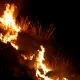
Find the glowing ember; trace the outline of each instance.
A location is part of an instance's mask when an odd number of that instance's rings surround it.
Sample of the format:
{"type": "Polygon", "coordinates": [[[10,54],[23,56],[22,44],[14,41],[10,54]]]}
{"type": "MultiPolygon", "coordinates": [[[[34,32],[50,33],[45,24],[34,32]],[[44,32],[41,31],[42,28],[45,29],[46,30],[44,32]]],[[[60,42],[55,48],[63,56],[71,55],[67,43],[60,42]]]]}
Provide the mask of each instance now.
{"type": "Polygon", "coordinates": [[[14,45],[14,41],[16,41],[17,40],[18,32],[20,32],[21,28],[19,26],[18,27],[14,18],[14,12],[16,7],[15,7],[13,3],[11,6],[8,4],[6,6],[6,10],[4,12],[4,16],[3,14],[1,18],[0,16],[0,26],[1,24],[0,28],[5,31],[5,34],[0,33],[0,40],[5,43],[10,42],[13,47],[17,49],[18,49],[18,47],[15,43],[14,45]]]}

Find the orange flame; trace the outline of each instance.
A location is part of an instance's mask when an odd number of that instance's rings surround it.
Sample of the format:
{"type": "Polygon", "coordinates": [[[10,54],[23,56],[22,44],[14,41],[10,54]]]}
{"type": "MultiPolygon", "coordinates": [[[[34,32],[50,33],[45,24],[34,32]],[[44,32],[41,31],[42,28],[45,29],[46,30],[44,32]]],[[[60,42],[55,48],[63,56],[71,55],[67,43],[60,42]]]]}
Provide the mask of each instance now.
{"type": "Polygon", "coordinates": [[[47,72],[51,70],[52,69],[47,68],[45,64],[43,64],[43,61],[45,61],[44,56],[44,54],[45,50],[43,46],[42,45],[40,46],[41,50],[42,51],[38,50],[39,53],[38,56],[36,60],[37,61],[36,70],[36,76],[39,77],[43,78],[45,80],[54,80],[52,79],[51,79],[46,76],[45,76],[47,72]],[[41,69],[43,70],[43,74],[40,74],[42,73],[38,70],[41,69]]]}
{"type": "Polygon", "coordinates": [[[20,32],[21,28],[17,25],[14,17],[14,12],[16,7],[13,3],[11,6],[8,4],[6,6],[6,10],[4,12],[4,16],[3,14],[1,18],[0,16],[0,24],[1,24],[0,28],[6,32],[6,34],[2,35],[4,34],[0,33],[0,40],[5,43],[10,42],[13,47],[17,49],[18,49],[18,46],[12,42],[17,40],[18,32],[20,32]]]}
{"type": "MultiPolygon", "coordinates": [[[[36,77],[40,80],[44,80],[42,79],[47,80],[61,80],[61,79],[58,78],[60,77],[55,77],[51,78],[47,76],[45,76],[47,72],[52,71],[54,71],[52,69],[46,66],[47,65],[42,62],[45,61],[44,57],[45,49],[42,45],[40,46],[41,50],[42,51],[38,50],[38,55],[36,59],[36,64],[35,62],[34,67],[36,71],[36,77]],[[41,73],[40,69],[41,71],[42,69],[43,73],[41,73]]],[[[24,60],[33,60],[33,56],[34,57],[36,56],[34,54],[29,56],[26,56],[22,54],[20,55],[22,56],[24,60]]],[[[67,80],[69,80],[67,78],[63,77],[62,80],[67,80]]]]}

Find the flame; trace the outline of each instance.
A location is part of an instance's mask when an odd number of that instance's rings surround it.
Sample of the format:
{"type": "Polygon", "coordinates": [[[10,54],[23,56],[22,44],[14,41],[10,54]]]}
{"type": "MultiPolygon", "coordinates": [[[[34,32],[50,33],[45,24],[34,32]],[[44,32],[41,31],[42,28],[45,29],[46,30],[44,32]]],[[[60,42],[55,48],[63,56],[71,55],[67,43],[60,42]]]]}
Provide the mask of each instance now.
{"type": "MultiPolygon", "coordinates": [[[[19,48],[18,47],[15,43],[17,39],[18,35],[18,34],[21,30],[21,27],[16,24],[16,21],[14,15],[15,9],[16,7],[13,3],[12,5],[8,4],[6,6],[6,11],[5,9],[4,13],[0,18],[0,29],[4,31],[1,33],[0,34],[0,40],[5,43],[10,42],[13,47],[18,50],[19,48]]],[[[42,51],[38,50],[38,54],[39,53],[36,59],[36,64],[35,62],[36,67],[35,65],[36,73],[36,77],[41,80],[42,77],[44,80],[56,80],[51,78],[50,78],[47,76],[45,76],[47,72],[52,71],[52,69],[48,67],[43,63],[45,61],[44,57],[45,49],[42,45],[40,46],[41,50],[42,51]],[[43,72],[42,74],[40,70],[40,68],[43,72]]],[[[35,55],[26,56],[22,54],[21,55],[24,59],[25,60],[29,60],[27,59],[32,60],[33,60],[33,58],[35,55]]],[[[63,77],[63,79],[61,80],[68,80],[68,79],[63,77]]],[[[59,80],[59,76],[58,78],[55,79],[58,80],[59,80]]]]}
{"type": "Polygon", "coordinates": [[[53,80],[51,79],[46,76],[45,76],[47,72],[51,70],[52,69],[47,68],[45,64],[43,64],[43,61],[45,61],[44,56],[45,49],[42,45],[40,46],[41,50],[42,51],[38,50],[39,53],[38,56],[36,60],[37,61],[36,68],[36,76],[39,77],[43,78],[45,80],[53,80]],[[38,70],[41,69],[43,70],[43,74],[40,74],[42,73],[38,70]]]}
{"type": "Polygon", "coordinates": [[[32,54],[34,55],[30,54],[30,56],[26,56],[23,54],[20,55],[25,59],[23,60],[33,60],[33,57],[36,55],[32,54]]]}
{"type": "Polygon", "coordinates": [[[16,7],[13,3],[12,5],[8,4],[6,6],[6,10],[4,12],[4,16],[3,14],[1,18],[0,16],[0,26],[1,24],[0,28],[6,32],[6,34],[4,34],[0,33],[0,40],[5,43],[10,42],[13,47],[17,49],[18,49],[18,46],[15,44],[13,43],[17,40],[18,32],[20,32],[21,28],[16,24],[16,21],[14,17],[14,12],[16,7]]]}
{"type": "Polygon", "coordinates": [[[18,50],[18,46],[12,43],[11,44],[14,48],[18,50]]]}
{"type": "MultiPolygon", "coordinates": [[[[46,76],[45,76],[47,72],[52,71],[54,71],[52,69],[46,66],[46,64],[42,63],[45,61],[44,57],[45,49],[42,45],[40,46],[41,50],[42,51],[38,50],[38,55],[35,62],[34,67],[36,71],[36,76],[38,79],[39,80],[44,80],[42,79],[47,80],[61,80],[59,77],[54,76],[53,78],[46,76]],[[41,71],[42,69],[43,73],[41,73],[40,69],[41,71]]],[[[22,56],[24,60],[34,60],[32,59],[36,56],[33,54],[28,55],[30,56],[26,56],[23,54],[20,55],[22,56]]],[[[67,78],[63,77],[62,80],[68,80],[67,78]]]]}
{"type": "Polygon", "coordinates": [[[62,80],[69,80],[67,78],[63,78],[62,80]]]}
{"type": "Polygon", "coordinates": [[[24,55],[22,53],[21,55],[24,59],[25,60],[29,59],[24,55]]]}
{"type": "MultiPolygon", "coordinates": [[[[45,76],[47,72],[51,71],[53,70],[49,68],[42,62],[45,61],[44,57],[45,49],[42,45],[40,46],[41,50],[42,51],[38,50],[39,53],[36,59],[37,63],[36,64],[36,75],[39,79],[40,76],[40,80],[41,80],[41,78],[45,79],[43,80],[60,80],[58,76],[56,79],[54,78],[50,78],[47,76],[45,76]],[[43,72],[43,73],[40,72],[40,68],[43,72]]],[[[67,78],[63,77],[62,80],[69,80],[67,78]]]]}

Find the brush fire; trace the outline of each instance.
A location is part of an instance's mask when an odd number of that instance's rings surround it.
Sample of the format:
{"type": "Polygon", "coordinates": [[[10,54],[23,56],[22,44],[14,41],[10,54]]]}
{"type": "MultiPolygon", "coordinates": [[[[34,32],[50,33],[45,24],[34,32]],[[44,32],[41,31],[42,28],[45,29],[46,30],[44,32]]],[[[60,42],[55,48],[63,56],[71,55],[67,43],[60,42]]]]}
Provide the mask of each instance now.
{"type": "MultiPolygon", "coordinates": [[[[19,32],[20,34],[22,30],[22,26],[18,25],[20,24],[17,24],[15,16],[14,12],[15,14],[15,9],[17,8],[14,4],[10,5],[11,4],[6,4],[6,9],[3,14],[0,18],[0,38],[1,42],[5,43],[6,45],[8,42],[17,50],[19,50],[19,48],[17,44],[16,43],[19,32]]],[[[27,56],[23,54],[21,54],[21,58],[22,56],[23,60],[27,61],[28,60],[34,61],[35,62],[31,64],[33,64],[33,67],[35,71],[34,75],[35,74],[37,80],[69,80],[63,76],[64,77],[62,77],[55,75],[54,75],[51,77],[48,76],[48,73],[54,73],[54,69],[53,69],[48,65],[47,67],[47,63],[44,57],[45,52],[46,52],[44,47],[42,44],[40,47],[40,50],[38,50],[36,55],[31,54],[27,56]]],[[[25,64],[27,64],[26,62],[25,64]]],[[[59,72],[58,74],[60,74],[59,72]]]]}

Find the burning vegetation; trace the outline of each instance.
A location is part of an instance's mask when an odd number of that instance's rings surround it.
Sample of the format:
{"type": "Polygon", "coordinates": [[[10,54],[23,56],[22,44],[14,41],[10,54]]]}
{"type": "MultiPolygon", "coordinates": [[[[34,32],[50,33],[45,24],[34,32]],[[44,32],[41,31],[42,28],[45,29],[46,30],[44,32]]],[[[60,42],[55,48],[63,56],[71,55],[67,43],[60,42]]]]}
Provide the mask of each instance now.
{"type": "Polygon", "coordinates": [[[16,46],[15,43],[16,39],[17,41],[18,32],[20,32],[21,28],[17,25],[15,20],[14,17],[15,5],[11,5],[11,7],[8,3],[6,6],[6,11],[5,9],[4,14],[1,18],[0,16],[0,25],[1,23],[0,27],[3,31],[4,29],[4,34],[0,33],[0,37],[1,41],[5,43],[10,42],[12,46],[16,48],[17,50],[18,48],[17,44],[16,46]]]}
{"type": "MultiPolygon", "coordinates": [[[[53,68],[49,65],[47,65],[47,62],[44,56],[45,52],[45,49],[43,45],[40,46],[40,50],[36,51],[34,52],[36,53],[32,53],[27,55],[27,51],[26,54],[23,54],[24,52],[19,53],[20,49],[16,42],[17,42],[18,34],[24,32],[29,35],[32,36],[33,36],[37,39],[41,40],[45,40],[45,39],[47,40],[51,38],[53,35],[54,37],[54,29],[56,29],[52,27],[52,24],[47,30],[45,29],[42,30],[41,24],[40,26],[38,22],[38,25],[35,24],[33,25],[29,22],[27,18],[26,19],[25,21],[22,17],[20,22],[19,20],[17,25],[17,22],[15,17],[14,15],[16,14],[14,14],[16,7],[14,4],[10,5],[11,4],[6,4],[6,10],[5,10],[3,15],[0,18],[0,38],[1,42],[2,42],[8,45],[8,43],[10,43],[9,45],[13,46],[16,50],[17,51],[16,54],[17,52],[16,56],[17,54],[19,59],[18,61],[19,65],[25,66],[25,68],[29,69],[27,70],[28,72],[25,71],[25,72],[30,74],[35,80],[68,80],[65,76],[61,75],[61,76],[57,74],[62,74],[59,72],[55,72],[55,69],[53,68]],[[33,73],[29,73],[31,72],[30,71],[32,72],[33,69],[33,73]],[[48,76],[51,75],[53,76],[48,76]]],[[[17,71],[20,71],[16,68],[14,68],[15,73],[20,73],[17,71]]],[[[23,74],[22,72],[21,74],[23,74]]]]}

